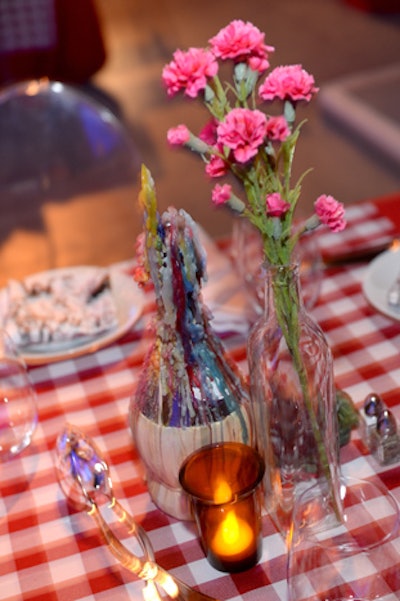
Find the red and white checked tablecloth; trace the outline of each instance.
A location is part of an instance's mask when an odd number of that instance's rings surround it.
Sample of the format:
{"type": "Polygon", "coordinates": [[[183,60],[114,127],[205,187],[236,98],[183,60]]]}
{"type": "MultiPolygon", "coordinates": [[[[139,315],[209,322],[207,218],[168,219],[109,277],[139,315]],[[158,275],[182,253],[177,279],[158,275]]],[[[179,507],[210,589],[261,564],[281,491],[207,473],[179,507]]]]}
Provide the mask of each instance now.
{"type": "MultiPolygon", "coordinates": [[[[142,600],[142,583],[115,562],[87,514],[76,513],[68,506],[56,480],[53,455],[56,437],[66,421],[77,425],[93,437],[108,457],[117,497],[139,520],[150,536],[159,563],[180,578],[203,592],[225,601],[282,601],[286,599],[285,544],[266,515],[264,519],[264,543],[260,564],[246,572],[230,575],[215,571],[205,559],[192,524],[184,523],[170,518],[155,507],[147,492],[141,464],[134,447],[127,422],[128,403],[150,340],[146,328],[153,311],[153,297],[149,292],[142,318],[123,338],[106,348],[82,357],[29,368],[38,394],[39,425],[31,446],[16,459],[0,466],[0,600],[5,601],[115,601],[142,600]]],[[[336,384],[350,393],[360,406],[370,391],[378,392],[400,421],[400,323],[381,315],[369,305],[362,292],[361,286],[368,265],[360,262],[342,267],[331,267],[325,271],[319,301],[312,313],[324,330],[334,353],[336,384]]],[[[246,371],[245,330],[239,322],[241,295],[228,295],[228,282],[237,284],[226,255],[214,249],[209,256],[210,283],[206,289],[206,299],[215,311],[216,324],[228,349],[242,368],[246,371]],[[220,298],[224,314],[216,303],[220,289],[225,293],[220,298]]],[[[400,233],[393,197],[386,204],[364,203],[352,206],[348,211],[349,228],[341,234],[321,235],[321,245],[331,253],[360,244],[400,233]]],[[[380,478],[400,501],[400,464],[382,468],[370,455],[355,430],[351,443],[341,451],[344,473],[365,478],[380,478]]]]}

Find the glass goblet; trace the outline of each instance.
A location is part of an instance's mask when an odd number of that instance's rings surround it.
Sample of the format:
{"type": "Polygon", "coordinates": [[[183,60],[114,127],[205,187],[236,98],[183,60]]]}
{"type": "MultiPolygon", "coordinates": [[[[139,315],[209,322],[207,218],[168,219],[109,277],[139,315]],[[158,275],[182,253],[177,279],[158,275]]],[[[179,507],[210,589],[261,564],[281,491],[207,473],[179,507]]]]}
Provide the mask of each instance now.
{"type": "Polygon", "coordinates": [[[342,505],[339,517],[335,511],[328,485],[318,484],[308,489],[296,500],[288,556],[288,601],[373,601],[377,600],[396,601],[400,596],[399,541],[399,510],[395,499],[381,484],[349,478],[343,481],[340,494],[342,505]]]}
{"type": "Polygon", "coordinates": [[[37,422],[36,395],[24,362],[11,339],[5,331],[0,331],[0,461],[5,461],[15,456],[30,444],[37,422]]]}

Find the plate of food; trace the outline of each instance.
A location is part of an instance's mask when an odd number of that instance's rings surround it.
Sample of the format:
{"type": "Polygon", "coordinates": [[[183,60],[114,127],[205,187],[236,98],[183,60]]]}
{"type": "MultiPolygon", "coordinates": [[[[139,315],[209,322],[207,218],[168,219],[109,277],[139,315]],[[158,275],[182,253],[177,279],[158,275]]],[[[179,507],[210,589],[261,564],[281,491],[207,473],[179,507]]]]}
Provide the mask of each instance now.
{"type": "Polygon", "coordinates": [[[138,320],[142,312],[145,297],[137,284],[122,266],[107,268],[88,266],[78,266],[51,270],[28,276],[23,280],[10,280],[5,287],[0,290],[0,313],[1,325],[13,339],[22,356],[28,364],[40,364],[62,360],[93,352],[109,344],[124,335],[138,320]]]}
{"type": "Polygon", "coordinates": [[[372,306],[382,313],[400,322],[400,307],[397,309],[389,304],[389,292],[400,274],[400,249],[397,248],[384,251],[369,264],[363,283],[363,290],[366,297],[372,306]]]}

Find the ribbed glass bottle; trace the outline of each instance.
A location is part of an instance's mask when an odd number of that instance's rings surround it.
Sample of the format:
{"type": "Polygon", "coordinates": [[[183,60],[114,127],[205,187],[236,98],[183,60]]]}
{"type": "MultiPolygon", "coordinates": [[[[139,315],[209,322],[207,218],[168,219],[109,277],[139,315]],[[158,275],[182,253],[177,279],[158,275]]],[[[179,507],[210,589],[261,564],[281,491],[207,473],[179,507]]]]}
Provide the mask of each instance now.
{"type": "Polygon", "coordinates": [[[256,439],[256,445],[266,464],[264,481],[265,507],[281,532],[285,537],[289,531],[295,494],[324,477],[332,487],[332,495],[337,499],[339,480],[339,445],[333,374],[333,362],[331,352],[321,328],[314,322],[306,311],[301,298],[298,265],[268,266],[266,270],[266,292],[264,313],[253,326],[248,339],[248,357],[251,403],[256,439]]]}

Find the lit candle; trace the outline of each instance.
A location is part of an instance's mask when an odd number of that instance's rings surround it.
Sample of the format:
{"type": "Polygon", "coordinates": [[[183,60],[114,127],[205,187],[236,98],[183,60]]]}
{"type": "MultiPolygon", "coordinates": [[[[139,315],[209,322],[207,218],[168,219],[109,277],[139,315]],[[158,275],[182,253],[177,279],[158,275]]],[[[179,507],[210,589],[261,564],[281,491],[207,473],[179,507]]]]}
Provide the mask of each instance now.
{"type": "Polygon", "coordinates": [[[215,568],[222,571],[235,572],[245,570],[256,564],[261,554],[261,510],[258,489],[264,470],[264,464],[255,450],[241,443],[220,443],[205,447],[194,453],[186,460],[180,471],[180,481],[184,489],[191,495],[194,514],[201,537],[202,544],[208,560],[215,568]]]}
{"type": "Polygon", "coordinates": [[[254,541],[255,537],[252,529],[248,523],[237,516],[234,510],[228,510],[226,516],[219,525],[210,545],[215,554],[227,558],[239,555],[245,555],[249,550],[254,551],[254,541]]]}
{"type": "Polygon", "coordinates": [[[214,500],[215,504],[219,504],[228,503],[232,500],[232,490],[228,483],[223,479],[218,479],[216,489],[214,495],[214,500]]]}
{"type": "MultiPolygon", "coordinates": [[[[216,532],[211,541],[210,545],[214,553],[220,556],[231,557],[246,552],[254,543],[254,534],[252,529],[248,523],[236,515],[233,509],[228,508],[227,511],[222,513],[221,522],[217,527],[216,532]]],[[[233,497],[231,487],[223,478],[217,482],[217,486],[214,495],[214,501],[216,505],[227,504],[231,502],[233,497]]]]}

